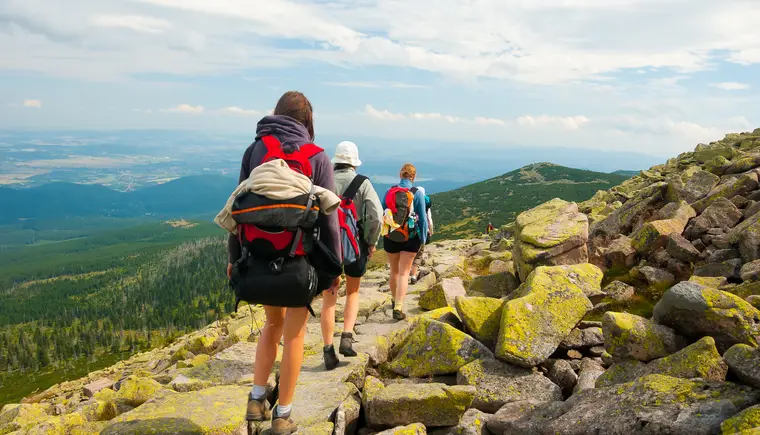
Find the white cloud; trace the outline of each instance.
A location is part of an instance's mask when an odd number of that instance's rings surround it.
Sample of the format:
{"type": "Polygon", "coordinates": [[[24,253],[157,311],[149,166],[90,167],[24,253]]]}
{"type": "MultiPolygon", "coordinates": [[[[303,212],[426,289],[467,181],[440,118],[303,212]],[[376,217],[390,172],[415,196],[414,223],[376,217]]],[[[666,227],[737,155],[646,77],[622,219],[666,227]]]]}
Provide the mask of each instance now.
{"type": "Polygon", "coordinates": [[[179,104],[178,106],[170,108],[163,110],[166,112],[177,113],[200,114],[204,112],[204,107],[199,105],[198,106],[194,106],[187,104],[179,104]]]}
{"type": "Polygon", "coordinates": [[[760,44],[756,24],[760,18],[760,2],[733,0],[718,2],[707,0],[665,0],[619,0],[607,2],[592,0],[482,0],[474,3],[457,0],[374,0],[361,2],[341,1],[271,0],[264,3],[241,0],[114,0],[110,2],[75,0],[58,4],[43,0],[6,0],[0,7],[0,15],[14,30],[0,37],[0,44],[18,48],[0,60],[0,67],[92,77],[156,72],[189,74],[238,71],[242,68],[263,68],[317,62],[360,67],[373,65],[410,68],[466,79],[484,77],[531,83],[551,84],[596,78],[623,70],[646,71],[671,68],[682,74],[711,69],[721,60],[743,64],[760,63],[760,44]],[[129,28],[138,34],[133,39],[112,28],[129,28]],[[282,45],[279,41],[293,41],[298,43],[282,45]]]}
{"type": "Polygon", "coordinates": [[[581,115],[579,116],[572,116],[566,117],[542,115],[536,116],[526,115],[517,118],[516,122],[522,126],[528,126],[532,127],[536,126],[557,125],[567,129],[577,129],[590,121],[587,117],[581,115]]]}
{"type": "Polygon", "coordinates": [[[221,113],[229,115],[240,116],[256,116],[261,115],[262,112],[254,110],[247,109],[243,109],[239,107],[235,106],[230,106],[232,107],[227,107],[220,110],[221,113]]]}
{"type": "Polygon", "coordinates": [[[473,121],[477,124],[484,125],[493,125],[502,126],[506,125],[506,122],[500,119],[493,118],[479,117],[475,117],[473,121]]]}
{"type": "Polygon", "coordinates": [[[377,82],[361,81],[355,81],[335,82],[329,81],[331,82],[322,82],[323,85],[335,87],[364,88],[390,88],[407,89],[424,88],[427,87],[423,85],[397,82],[389,82],[381,81],[377,82]]]}
{"type": "Polygon", "coordinates": [[[91,20],[95,26],[107,28],[123,28],[130,29],[137,32],[160,34],[172,27],[171,23],[165,20],[151,17],[136,15],[95,15],[91,20]]]}
{"type": "Polygon", "coordinates": [[[23,107],[32,108],[41,108],[42,106],[42,101],[37,99],[28,99],[23,101],[23,107]]]}
{"type": "Polygon", "coordinates": [[[368,116],[377,119],[385,121],[393,121],[402,120],[406,118],[406,116],[402,114],[393,113],[386,110],[379,110],[375,108],[372,105],[366,104],[364,113],[368,116]]]}
{"type": "Polygon", "coordinates": [[[710,86],[727,91],[745,90],[750,88],[750,85],[745,83],[731,82],[722,82],[720,83],[712,83],[710,86]]]}

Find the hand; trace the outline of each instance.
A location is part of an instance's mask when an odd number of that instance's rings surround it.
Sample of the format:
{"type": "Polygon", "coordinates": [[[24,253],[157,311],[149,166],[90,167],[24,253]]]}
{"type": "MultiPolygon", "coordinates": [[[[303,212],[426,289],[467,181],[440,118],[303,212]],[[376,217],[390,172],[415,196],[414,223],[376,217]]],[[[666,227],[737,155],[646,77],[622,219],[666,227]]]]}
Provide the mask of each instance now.
{"type": "Polygon", "coordinates": [[[376,251],[376,247],[374,246],[370,246],[368,249],[368,259],[371,259],[373,255],[376,251]]]}
{"type": "Polygon", "coordinates": [[[227,275],[229,279],[231,279],[231,275],[233,267],[233,265],[232,263],[228,263],[227,268],[227,275]]]}

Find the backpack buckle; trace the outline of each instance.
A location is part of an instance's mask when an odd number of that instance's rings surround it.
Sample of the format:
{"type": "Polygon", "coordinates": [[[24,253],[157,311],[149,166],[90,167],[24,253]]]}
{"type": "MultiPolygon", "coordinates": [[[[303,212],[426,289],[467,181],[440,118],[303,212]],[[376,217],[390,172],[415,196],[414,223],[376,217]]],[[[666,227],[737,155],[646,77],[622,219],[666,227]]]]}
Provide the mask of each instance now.
{"type": "Polygon", "coordinates": [[[284,259],[285,258],[281,257],[275,260],[274,260],[269,263],[270,269],[274,274],[278,274],[282,272],[283,265],[284,263],[284,259]]]}

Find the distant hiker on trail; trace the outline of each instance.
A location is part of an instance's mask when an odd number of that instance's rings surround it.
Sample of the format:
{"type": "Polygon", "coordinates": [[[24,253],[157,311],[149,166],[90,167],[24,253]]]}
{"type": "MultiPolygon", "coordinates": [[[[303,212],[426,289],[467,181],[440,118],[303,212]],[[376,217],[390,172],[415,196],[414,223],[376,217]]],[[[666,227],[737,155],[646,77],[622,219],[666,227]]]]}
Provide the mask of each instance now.
{"type": "Polygon", "coordinates": [[[298,92],[287,92],[280,99],[271,115],[259,120],[255,140],[244,153],[240,175],[240,185],[216,220],[218,224],[230,230],[228,276],[238,298],[253,304],[265,305],[266,323],[258,342],[254,368],[254,384],[248,398],[246,417],[250,424],[272,417],[272,435],[289,435],[297,431],[297,426],[290,417],[295,390],[304,355],[304,339],[311,302],[314,296],[338,283],[340,274],[340,246],[337,208],[340,200],[333,192],[336,186],[329,156],[313,143],[314,135],[312,107],[306,96],[298,92]],[[267,384],[277,355],[278,345],[282,338],[284,346],[280,367],[278,405],[269,410],[267,384]]]}
{"type": "Polygon", "coordinates": [[[397,320],[404,320],[406,316],[403,305],[409,282],[409,276],[413,261],[421,247],[426,243],[428,235],[428,224],[427,219],[420,216],[426,216],[424,193],[413,185],[416,175],[416,169],[412,164],[408,163],[402,167],[400,174],[401,182],[387,190],[382,200],[382,205],[384,209],[382,231],[384,247],[390,263],[390,284],[392,299],[393,318],[397,320]]]}
{"type": "Polygon", "coordinates": [[[486,229],[486,234],[488,235],[492,231],[495,229],[491,222],[489,222],[486,229]]]}
{"type": "Polygon", "coordinates": [[[432,200],[425,192],[424,187],[417,187],[424,195],[426,207],[426,214],[428,225],[427,240],[425,244],[421,245],[420,249],[415,257],[410,274],[410,284],[415,285],[421,277],[420,275],[419,266],[421,266],[422,258],[426,244],[430,243],[434,230],[432,215],[432,200]]]}
{"type": "MultiPolygon", "coordinates": [[[[335,192],[343,199],[338,211],[343,269],[346,276],[346,302],[344,310],[344,326],[338,351],[342,356],[353,357],[357,355],[353,348],[353,332],[359,308],[359,290],[362,278],[366,272],[368,261],[375,251],[382,225],[382,207],[379,197],[367,176],[357,175],[356,169],[361,165],[357,147],[353,142],[344,141],[338,144],[332,161],[334,165],[336,188],[335,192]]],[[[333,370],[339,362],[333,343],[333,337],[335,325],[335,310],[339,289],[335,286],[322,294],[323,305],[321,315],[321,324],[324,343],[323,353],[326,369],[333,370]]]]}

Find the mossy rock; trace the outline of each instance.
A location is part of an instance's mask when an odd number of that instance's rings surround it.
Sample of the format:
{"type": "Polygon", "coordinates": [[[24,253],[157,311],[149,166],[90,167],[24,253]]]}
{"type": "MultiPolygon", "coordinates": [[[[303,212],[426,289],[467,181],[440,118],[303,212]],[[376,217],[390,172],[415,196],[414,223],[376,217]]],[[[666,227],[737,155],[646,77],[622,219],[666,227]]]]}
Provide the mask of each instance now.
{"type": "Polygon", "coordinates": [[[455,298],[459,296],[465,296],[466,292],[462,279],[458,278],[447,278],[442,280],[420,295],[418,303],[419,307],[425,310],[434,310],[447,307],[453,307],[455,298]]]}
{"type": "Polygon", "coordinates": [[[111,401],[94,400],[90,400],[78,408],[76,412],[80,413],[86,420],[92,422],[113,420],[118,414],[118,409],[115,403],[111,401]]]}
{"type": "Polygon", "coordinates": [[[363,396],[363,401],[365,413],[368,424],[372,427],[389,427],[408,425],[416,422],[431,427],[453,426],[457,424],[466,411],[471,405],[476,393],[476,388],[469,386],[450,386],[432,383],[424,384],[392,384],[386,387],[376,378],[368,376],[365,381],[363,396]]]}
{"type": "Polygon", "coordinates": [[[705,337],[672,355],[651,362],[646,366],[649,374],[661,374],[681,378],[698,378],[715,381],[725,381],[728,367],[719,354],[715,344],[715,340],[711,337],[705,337]]]}
{"type": "Polygon", "coordinates": [[[47,407],[41,404],[22,404],[18,405],[7,405],[3,407],[2,413],[0,413],[0,434],[7,434],[24,429],[29,429],[51,418],[51,416],[46,413],[47,407]]]}
{"type": "Polygon", "coordinates": [[[606,312],[602,318],[602,326],[606,351],[616,358],[623,359],[634,359],[645,362],[664,357],[678,351],[686,345],[685,340],[679,336],[670,328],[656,324],[642,317],[626,313],[606,312]]]}
{"type": "Polygon", "coordinates": [[[120,382],[120,387],[115,396],[115,401],[131,406],[138,407],[153,397],[158,392],[163,389],[162,385],[154,380],[134,376],[130,376],[120,382]]]}
{"type": "Polygon", "coordinates": [[[501,318],[504,301],[500,299],[485,297],[459,297],[455,299],[455,307],[464,326],[466,331],[478,340],[490,347],[494,345],[497,340],[501,322],[501,318]]]}
{"type": "Polygon", "coordinates": [[[463,366],[477,359],[494,357],[492,352],[477,340],[447,324],[422,318],[416,322],[396,357],[389,363],[389,369],[400,375],[410,377],[421,377],[450,374],[455,373],[463,366]]]}
{"type": "Polygon", "coordinates": [[[219,386],[200,391],[167,395],[159,397],[115,419],[103,430],[102,435],[112,435],[129,433],[138,434],[165,433],[199,434],[219,434],[236,433],[245,423],[246,398],[251,387],[239,386],[219,386]]]}
{"type": "Polygon", "coordinates": [[[725,421],[721,425],[721,430],[723,435],[731,435],[735,434],[740,435],[751,435],[756,433],[760,433],[760,405],[756,405],[745,410],[725,421]]]}
{"type": "Polygon", "coordinates": [[[375,435],[427,435],[426,428],[423,424],[419,423],[416,423],[404,426],[400,426],[390,429],[376,433],[375,435]]]}
{"type": "MultiPolygon", "coordinates": [[[[524,296],[508,301],[504,306],[501,321],[501,325],[496,347],[496,354],[498,358],[510,363],[525,367],[533,367],[546,360],[558,347],[563,340],[592,307],[582,288],[585,280],[573,275],[568,268],[563,266],[547,267],[542,266],[532,272],[521,291],[524,296]]],[[[598,278],[600,286],[602,276],[600,272],[598,278]]]]}
{"type": "Polygon", "coordinates": [[[723,352],[733,345],[741,343],[756,347],[760,338],[760,312],[750,304],[736,295],[718,290],[704,287],[692,282],[681,282],[666,292],[655,307],[653,318],[655,322],[672,328],[679,334],[688,338],[699,339],[705,336],[711,336],[715,338],[719,351],[723,352]]]}

